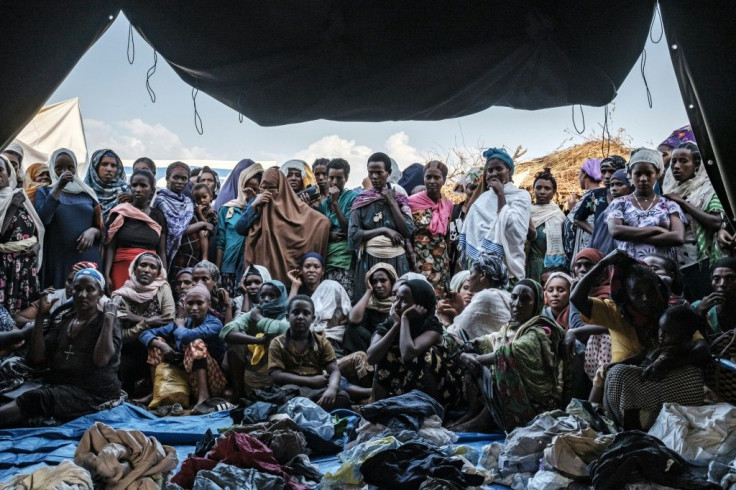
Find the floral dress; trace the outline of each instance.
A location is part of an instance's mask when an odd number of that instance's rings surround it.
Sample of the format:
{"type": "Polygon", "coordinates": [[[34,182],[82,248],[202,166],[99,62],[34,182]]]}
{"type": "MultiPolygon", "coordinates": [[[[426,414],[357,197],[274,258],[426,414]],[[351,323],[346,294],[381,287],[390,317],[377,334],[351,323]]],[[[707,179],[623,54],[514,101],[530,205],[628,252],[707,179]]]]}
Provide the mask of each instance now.
{"type": "MultiPolygon", "coordinates": [[[[685,225],[687,220],[678,204],[662,196],[658,197],[656,202],[646,211],[637,208],[634,204],[632,195],[628,195],[613,200],[609,205],[607,218],[609,222],[614,219],[622,219],[624,225],[640,228],[654,226],[670,229],[671,220],[670,216],[674,214],[678,215],[685,225]]],[[[636,259],[641,259],[653,255],[661,255],[677,261],[677,246],[658,246],[642,243],[615,240],[616,247],[636,259]]]]}
{"type": "Polygon", "coordinates": [[[417,272],[425,276],[435,289],[435,294],[439,299],[443,294],[443,285],[449,282],[450,274],[450,260],[447,240],[445,235],[433,235],[429,230],[432,217],[432,209],[426,209],[412,213],[413,219],[415,225],[414,250],[416,258],[417,272]]]}
{"type": "MultiPolygon", "coordinates": [[[[38,297],[39,291],[38,267],[36,254],[22,254],[17,252],[0,253],[0,303],[9,311],[11,315],[26,308],[38,297]]],[[[35,224],[25,208],[20,207],[16,211],[6,231],[0,238],[0,243],[6,243],[19,241],[35,236],[36,232],[35,224]]]]}

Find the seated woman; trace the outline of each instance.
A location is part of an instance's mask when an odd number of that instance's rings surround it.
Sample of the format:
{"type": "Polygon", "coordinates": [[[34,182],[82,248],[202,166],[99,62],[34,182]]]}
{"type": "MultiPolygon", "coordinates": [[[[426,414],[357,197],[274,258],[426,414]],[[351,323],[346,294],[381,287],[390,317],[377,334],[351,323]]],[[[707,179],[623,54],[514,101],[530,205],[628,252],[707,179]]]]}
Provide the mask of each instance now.
{"type": "Polygon", "coordinates": [[[259,294],[261,286],[266,282],[271,281],[271,275],[265,267],[258,265],[251,265],[244,273],[240,282],[239,289],[242,294],[233,298],[231,302],[232,306],[233,318],[238,318],[260,304],[260,299],[259,294]]]}
{"type": "Polygon", "coordinates": [[[459,240],[459,245],[464,258],[464,262],[468,267],[479,258],[482,252],[494,252],[502,257],[512,279],[517,280],[524,278],[526,257],[524,250],[530,221],[531,198],[528,192],[515,186],[511,180],[514,172],[514,161],[504,149],[490,148],[482,154],[485,159],[484,176],[473,197],[466,202],[467,214],[459,240]]]}
{"type": "Polygon", "coordinates": [[[511,319],[500,331],[475,340],[476,353],[463,353],[461,359],[472,374],[473,380],[480,393],[480,397],[469,397],[470,411],[451,428],[456,431],[474,431],[488,429],[493,423],[499,429],[506,431],[524,425],[537,415],[546,411],[563,408],[568,401],[566,392],[569,374],[563,350],[564,330],[552,320],[541,315],[543,304],[543,293],[541,285],[530,279],[523,279],[517,283],[511,294],[511,319]],[[481,399],[483,404],[473,403],[481,399]]]}
{"type": "Polygon", "coordinates": [[[502,259],[499,255],[491,253],[483,253],[471,267],[468,279],[469,288],[474,297],[466,308],[459,308],[463,302],[461,294],[452,293],[450,298],[441,300],[437,310],[449,318],[452,324],[447,328],[447,332],[453,336],[457,342],[462,343],[499,331],[509,320],[511,316],[511,298],[509,293],[504,289],[508,283],[508,273],[502,259]],[[460,314],[454,313],[460,309],[460,314]]]}
{"type": "Polygon", "coordinates": [[[558,204],[553,201],[557,191],[557,184],[549,169],[545,168],[542,172],[537,173],[534,178],[533,189],[535,201],[531,208],[531,219],[527,236],[529,244],[529,250],[526,263],[526,276],[539,282],[544,268],[566,267],[567,260],[563,246],[562,233],[562,228],[565,217],[558,204]]]}
{"type": "Polygon", "coordinates": [[[323,257],[318,253],[310,252],[301,257],[299,264],[299,268],[288,271],[288,277],[291,282],[290,294],[290,298],[299,294],[306,295],[311,297],[320,285],[324,276],[325,264],[323,257]]]}
{"type": "Polygon", "coordinates": [[[134,172],[130,179],[132,196],[131,202],[119,204],[111,209],[107,225],[108,229],[106,240],[104,259],[104,271],[108,288],[112,291],[122,287],[129,276],[129,268],[134,258],[147,251],[157,253],[163,262],[166,263],[166,238],[167,234],[166,219],[161,211],[150,206],[151,200],[155,191],[155,176],[146,170],[134,172]]]}
{"type": "Polygon", "coordinates": [[[142,332],[150,328],[166,325],[173,321],[175,316],[175,305],[171,289],[167,281],[166,270],[159,256],[150,252],[145,252],[138,255],[129,265],[129,277],[122,287],[113,292],[112,298],[118,297],[122,299],[119,309],[119,319],[122,330],[123,344],[121,356],[121,376],[126,392],[133,394],[136,382],[147,377],[148,373],[145,368],[146,352],[137,340],[142,332]]]}
{"type": "Polygon", "coordinates": [[[457,404],[461,398],[461,388],[459,366],[454,363],[443,343],[443,326],[435,315],[436,301],[432,285],[427,280],[410,280],[401,284],[389,318],[377,327],[367,352],[368,362],[376,367],[373,388],[374,399],[378,400],[408,392],[417,389],[426,393],[445,406],[457,404]]]}
{"type": "Polygon", "coordinates": [[[341,379],[335,354],[330,344],[324,336],[318,335],[310,331],[310,326],[314,321],[314,306],[310,297],[303,295],[297,295],[288,302],[288,315],[289,327],[286,332],[273,340],[269,348],[268,372],[275,385],[293,386],[299,389],[301,396],[309,398],[327,410],[350,407],[351,403],[348,393],[340,389],[341,379]]]}
{"type": "Polygon", "coordinates": [[[678,268],[677,262],[670,258],[659,255],[652,255],[646,257],[642,260],[652,271],[660,277],[667,287],[669,291],[669,306],[684,305],[690,305],[683,295],[685,287],[681,272],[678,268]]]}
{"type": "Polygon", "coordinates": [[[658,151],[641,148],[634,152],[627,167],[635,188],[632,194],[618,198],[610,203],[608,213],[609,233],[616,242],[617,247],[636,259],[642,259],[649,255],[658,254],[677,259],[677,247],[684,243],[684,224],[686,220],[679,206],[665,197],[656,194],[654,189],[658,176],[663,172],[663,164],[661,156],[658,151]]]}
{"type": "Polygon", "coordinates": [[[553,320],[566,330],[569,328],[569,316],[570,312],[569,303],[569,298],[573,282],[573,278],[563,272],[552,272],[545,282],[544,290],[545,306],[543,310],[542,315],[553,320]]]}
{"type": "Polygon", "coordinates": [[[227,364],[233,392],[232,401],[238,401],[244,395],[252,390],[272,385],[268,373],[268,347],[273,338],[286,332],[290,325],[286,319],[288,299],[285,286],[279,281],[270,280],[263,283],[259,288],[259,303],[252,307],[251,310],[225,325],[219,334],[220,338],[228,343],[227,364]]]}
{"type": "Polygon", "coordinates": [[[450,281],[450,292],[455,292],[459,294],[466,308],[471,301],[474,294],[470,289],[468,279],[471,273],[470,270],[465,270],[459,272],[452,277],[450,281]]]}
{"type": "Polygon", "coordinates": [[[122,402],[118,372],[122,339],[121,331],[117,322],[117,304],[111,300],[101,308],[100,303],[104,289],[104,279],[96,269],[83,269],[75,274],[71,302],[58,309],[52,317],[47,316],[54,303],[42,296],[30,343],[28,360],[33,364],[50,368],[46,380],[50,385],[23,393],[15,401],[0,407],[0,426],[12,427],[27,423],[32,420],[53,418],[58,421],[65,421],[114,406],[122,402]],[[44,334],[44,325],[48,319],[48,330],[44,334]]]}
{"type": "MultiPolygon", "coordinates": [[[[617,363],[658,346],[657,332],[659,320],[667,306],[669,292],[664,282],[645,265],[633,261],[625,252],[617,250],[605,257],[577,284],[571,295],[571,302],[577,307],[586,323],[607,328],[611,337],[611,363],[617,363]],[[611,282],[611,299],[601,299],[590,297],[589,292],[601,272],[612,265],[614,269],[611,282]]],[[[669,390],[680,390],[684,393],[692,393],[699,388],[702,400],[702,376],[699,381],[692,378],[688,372],[674,369],[657,389],[660,395],[669,390]]],[[[692,350],[681,358],[682,366],[707,362],[710,358],[708,343],[696,332],[692,350]]],[[[590,401],[600,402],[604,381],[611,373],[604,367],[596,375],[590,401]]],[[[620,407],[628,403],[636,404],[636,400],[625,400],[620,407]]]]}
{"type": "Polygon", "coordinates": [[[229,294],[224,288],[218,287],[220,276],[219,270],[215,264],[205,260],[198,263],[192,268],[192,280],[195,285],[200,284],[204,285],[209,292],[211,296],[208,302],[209,306],[209,313],[216,317],[217,319],[226,324],[232,321],[232,308],[229,294]]]}
{"type": "Polygon", "coordinates": [[[736,327],[736,257],[724,257],[715,262],[711,275],[711,285],[714,292],[693,303],[692,307],[707,320],[711,336],[732,330],[736,327]]]}
{"type": "Polygon", "coordinates": [[[370,345],[372,337],[377,327],[387,319],[392,305],[392,291],[398,279],[396,272],[390,264],[379,262],[366,272],[366,292],[353,307],[348,316],[348,323],[343,340],[343,352],[347,354],[366,351],[370,345]]]}
{"type": "Polygon", "coordinates": [[[177,318],[174,322],[164,326],[145,330],[141,334],[139,340],[147,348],[148,354],[147,362],[151,369],[151,378],[154,379],[156,366],[163,362],[177,364],[182,363],[188,375],[188,381],[197,400],[196,404],[192,411],[193,415],[210,411],[207,407],[206,401],[223,393],[227,383],[220,366],[225,353],[225,344],[219,339],[219,333],[223,326],[220,320],[209,314],[210,293],[203,285],[198,284],[189,290],[184,298],[187,311],[187,318],[177,318]]]}
{"type": "Polygon", "coordinates": [[[188,290],[195,285],[194,284],[191,268],[184,268],[178,270],[172,282],[174,299],[178,306],[179,303],[183,298],[188,290]]]}

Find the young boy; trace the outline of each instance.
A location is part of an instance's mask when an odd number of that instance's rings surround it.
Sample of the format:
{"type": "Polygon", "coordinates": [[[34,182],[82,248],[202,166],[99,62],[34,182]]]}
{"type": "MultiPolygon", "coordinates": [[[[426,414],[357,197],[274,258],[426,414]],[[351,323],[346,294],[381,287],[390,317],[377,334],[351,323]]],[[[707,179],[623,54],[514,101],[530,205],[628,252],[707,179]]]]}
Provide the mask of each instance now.
{"type": "Polygon", "coordinates": [[[314,305],[310,297],[298,294],[289,301],[288,312],[289,329],[283,334],[272,341],[269,350],[268,373],[276,385],[292,385],[299,389],[301,395],[310,399],[326,410],[350,407],[350,399],[347,393],[340,389],[341,378],[334,351],[328,340],[323,335],[317,335],[310,331],[310,327],[314,320],[314,305]]]}

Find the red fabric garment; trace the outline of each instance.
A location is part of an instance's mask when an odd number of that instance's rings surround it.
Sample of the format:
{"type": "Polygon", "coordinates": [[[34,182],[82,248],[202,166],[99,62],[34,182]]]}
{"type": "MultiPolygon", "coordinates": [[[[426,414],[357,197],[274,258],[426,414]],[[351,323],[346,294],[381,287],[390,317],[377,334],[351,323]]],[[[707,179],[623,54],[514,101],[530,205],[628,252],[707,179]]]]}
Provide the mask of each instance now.
{"type": "Polygon", "coordinates": [[[129,278],[129,271],[130,265],[135,258],[142,253],[147,252],[157,254],[156,250],[150,250],[139,248],[118,248],[116,251],[110,275],[110,278],[112,282],[112,291],[116,290],[122,287],[129,278]]]}
{"type": "Polygon", "coordinates": [[[271,449],[254,437],[244,433],[233,433],[226,437],[219,439],[216,446],[209,452],[205,458],[191,457],[184,461],[179,472],[170,480],[186,489],[192,488],[198,471],[212,469],[220,462],[243,468],[253,468],[260,471],[277,475],[283,477],[288,487],[293,490],[306,490],[305,486],[298,484],[287,471],[288,467],[281,466],[274,457],[271,449]]]}

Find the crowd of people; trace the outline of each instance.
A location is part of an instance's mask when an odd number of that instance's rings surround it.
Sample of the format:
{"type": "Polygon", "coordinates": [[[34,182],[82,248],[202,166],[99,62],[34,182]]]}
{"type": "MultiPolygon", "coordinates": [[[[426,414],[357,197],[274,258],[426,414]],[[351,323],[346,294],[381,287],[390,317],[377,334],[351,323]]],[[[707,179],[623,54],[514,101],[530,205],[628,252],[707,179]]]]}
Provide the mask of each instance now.
{"type": "Polygon", "coordinates": [[[347,188],[352,166],[343,159],[292,160],[270,169],[248,159],[239,162],[224,184],[210,167],[194,168],[177,161],[166,166],[166,188],[156,188],[156,163],[139,157],[129,178],[118,155],[111,148],[94,151],[83,179],[77,172],[79,163],[71,149],[57,149],[46,164],[23,162],[23,148],[12,143],[0,155],[0,354],[23,356],[30,366],[49,368],[44,384],[0,407],[0,426],[21,426],[45,419],[65,420],[131,400],[149,407],[155,397],[159,369],[168,364],[181,368],[191,393],[192,413],[205,413],[239,400],[253,390],[274,385],[293,388],[326,409],[355,406],[420,389],[458,416],[446,423],[454,431],[512,430],[545,411],[564,407],[573,396],[602,404],[609,416],[626,428],[648,428],[664,402],[699,405],[704,401],[704,369],[711,360],[708,338],[736,327],[736,258],[731,257],[736,241],[707,174],[691,131],[685,126],[657,147],[581,162],[579,181],[583,196],[561,209],[555,176],[547,169],[535,175],[531,191],[514,184],[515,161],[502,147],[483,151],[484,166],[470,169],[455,185],[455,203],[447,195],[448,166],[439,160],[413,164],[402,172],[386,153],[373,153],[365,163],[368,175],[361,188],[347,188]]]}

